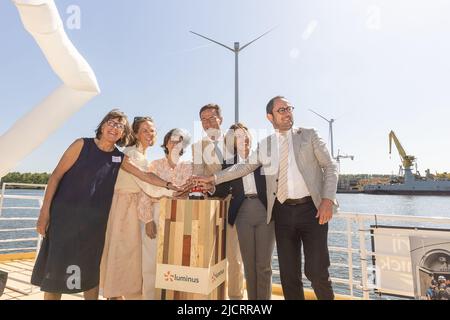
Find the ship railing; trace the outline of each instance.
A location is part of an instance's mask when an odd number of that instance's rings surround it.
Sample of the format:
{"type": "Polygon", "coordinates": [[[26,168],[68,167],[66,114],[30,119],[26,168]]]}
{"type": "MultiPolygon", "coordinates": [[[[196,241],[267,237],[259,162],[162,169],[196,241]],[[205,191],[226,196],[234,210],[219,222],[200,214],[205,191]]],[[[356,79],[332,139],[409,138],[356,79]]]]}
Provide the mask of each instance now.
{"type": "MultiPolygon", "coordinates": [[[[34,252],[38,253],[42,239],[36,232],[35,223],[38,217],[28,217],[8,215],[5,218],[4,213],[14,209],[14,212],[33,211],[39,211],[42,206],[43,200],[43,196],[27,195],[20,195],[6,194],[7,188],[25,188],[42,189],[45,191],[47,184],[7,183],[3,183],[0,196],[0,255],[4,254],[20,252],[34,252]],[[36,236],[20,237],[7,237],[1,236],[7,234],[16,234],[19,232],[31,232],[36,236]],[[17,201],[18,200],[25,204],[19,206],[15,205],[4,206],[7,200],[17,201]],[[19,227],[28,221],[33,221],[33,227],[19,227]],[[24,246],[20,243],[29,243],[36,242],[36,246],[24,246]],[[10,225],[20,225],[16,226],[4,227],[5,224],[10,225]]],[[[32,294],[36,288],[29,281],[25,281],[16,275],[29,272],[27,268],[16,268],[12,271],[3,270],[8,272],[8,278],[16,283],[25,284],[21,288],[14,286],[6,285],[8,289],[27,295],[32,294]]]]}
{"type": "MultiPolygon", "coordinates": [[[[374,263],[378,257],[384,257],[396,258],[400,257],[392,254],[388,255],[372,251],[375,234],[374,230],[380,226],[397,226],[401,228],[410,228],[414,229],[427,228],[433,228],[447,231],[450,227],[450,218],[446,217],[437,217],[402,215],[386,214],[375,214],[344,212],[340,212],[335,215],[330,223],[329,238],[329,249],[331,258],[338,256],[340,258],[338,262],[331,260],[331,279],[335,287],[344,288],[347,290],[339,293],[355,298],[361,298],[366,300],[373,299],[382,299],[381,289],[377,287],[375,279],[381,276],[374,263]],[[337,237],[341,236],[339,241],[332,241],[337,237]],[[345,274],[346,276],[337,277],[336,274],[342,275],[345,274]],[[346,259],[342,261],[344,255],[346,259]]],[[[385,236],[394,236],[398,237],[398,230],[392,228],[392,233],[386,230],[385,236]]],[[[393,292],[384,295],[387,297],[402,296],[402,291],[397,293],[393,292]]]]}
{"type": "MultiPolygon", "coordinates": [[[[344,212],[340,212],[333,217],[329,227],[330,274],[335,291],[350,298],[363,299],[376,299],[381,298],[374,281],[374,277],[377,277],[377,271],[372,262],[380,255],[370,249],[373,240],[375,228],[379,225],[395,224],[415,228],[434,226],[450,229],[450,218],[385,214],[375,214],[344,212]]],[[[46,188],[46,185],[4,183],[0,197],[0,240],[0,255],[5,252],[32,251],[38,252],[40,246],[41,238],[36,232],[34,226],[29,228],[17,227],[2,228],[3,222],[18,221],[36,221],[37,217],[4,217],[2,214],[4,210],[40,210],[43,200],[41,196],[5,194],[5,187],[9,186],[34,187],[46,188]],[[33,231],[36,237],[3,239],[1,234],[7,232],[16,232],[19,231],[33,231]],[[3,206],[6,199],[21,200],[28,200],[34,202],[34,206],[3,206]],[[23,247],[16,245],[1,249],[1,245],[6,243],[11,244],[25,242],[36,241],[36,246],[28,247],[23,247]]],[[[274,256],[273,272],[274,276],[279,277],[278,260],[276,252],[274,256]]],[[[31,294],[34,286],[30,285],[30,289],[25,291],[18,288],[8,287],[23,294],[31,294]]],[[[308,279],[303,275],[305,287],[310,286],[308,279]]],[[[23,283],[23,279],[18,281],[23,283]]]]}

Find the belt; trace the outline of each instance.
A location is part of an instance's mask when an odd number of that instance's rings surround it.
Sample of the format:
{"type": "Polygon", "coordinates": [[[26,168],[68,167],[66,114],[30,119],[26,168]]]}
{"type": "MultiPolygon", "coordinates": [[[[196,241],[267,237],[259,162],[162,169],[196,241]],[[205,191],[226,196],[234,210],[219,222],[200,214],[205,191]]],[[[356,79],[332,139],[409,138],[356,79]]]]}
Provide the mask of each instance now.
{"type": "Polygon", "coordinates": [[[292,205],[290,206],[296,205],[309,203],[313,201],[311,196],[307,196],[299,199],[288,199],[282,204],[288,205],[292,205]]]}
{"type": "Polygon", "coordinates": [[[258,198],[258,195],[256,194],[246,194],[245,197],[247,199],[253,199],[258,198]]]}

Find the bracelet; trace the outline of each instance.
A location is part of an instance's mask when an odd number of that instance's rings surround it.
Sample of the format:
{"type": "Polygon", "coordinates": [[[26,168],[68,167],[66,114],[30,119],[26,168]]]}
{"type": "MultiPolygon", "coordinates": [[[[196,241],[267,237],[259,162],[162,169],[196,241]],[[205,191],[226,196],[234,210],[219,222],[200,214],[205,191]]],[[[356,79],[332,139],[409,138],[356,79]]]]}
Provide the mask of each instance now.
{"type": "Polygon", "coordinates": [[[166,189],[169,190],[170,190],[169,184],[170,186],[172,183],[168,181],[166,184],[166,189]]]}

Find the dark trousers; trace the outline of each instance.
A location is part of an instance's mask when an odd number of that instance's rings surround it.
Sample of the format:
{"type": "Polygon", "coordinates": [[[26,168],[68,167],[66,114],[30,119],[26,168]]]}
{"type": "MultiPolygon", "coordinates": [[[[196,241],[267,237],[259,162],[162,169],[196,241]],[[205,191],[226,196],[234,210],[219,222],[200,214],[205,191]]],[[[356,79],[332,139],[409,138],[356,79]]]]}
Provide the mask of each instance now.
{"type": "Polygon", "coordinates": [[[281,282],[284,296],[286,300],[304,300],[304,296],[301,265],[302,261],[301,250],[303,246],[305,262],[305,275],[310,280],[315,293],[319,300],[330,300],[334,299],[334,295],[329,276],[328,268],[330,265],[329,255],[327,242],[328,224],[320,225],[316,216],[317,210],[313,202],[296,205],[290,205],[282,204],[276,199],[273,210],[275,225],[275,232],[280,272],[281,282]]]}

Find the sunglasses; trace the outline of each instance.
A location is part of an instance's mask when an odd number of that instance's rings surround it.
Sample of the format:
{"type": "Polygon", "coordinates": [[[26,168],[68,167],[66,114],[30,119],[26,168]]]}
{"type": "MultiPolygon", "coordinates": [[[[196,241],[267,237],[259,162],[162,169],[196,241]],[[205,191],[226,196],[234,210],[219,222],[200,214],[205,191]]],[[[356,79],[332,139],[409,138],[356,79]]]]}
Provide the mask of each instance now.
{"type": "Polygon", "coordinates": [[[149,121],[153,122],[153,119],[151,117],[143,116],[139,116],[134,118],[134,122],[149,121]]]}

